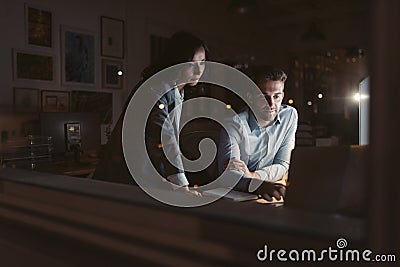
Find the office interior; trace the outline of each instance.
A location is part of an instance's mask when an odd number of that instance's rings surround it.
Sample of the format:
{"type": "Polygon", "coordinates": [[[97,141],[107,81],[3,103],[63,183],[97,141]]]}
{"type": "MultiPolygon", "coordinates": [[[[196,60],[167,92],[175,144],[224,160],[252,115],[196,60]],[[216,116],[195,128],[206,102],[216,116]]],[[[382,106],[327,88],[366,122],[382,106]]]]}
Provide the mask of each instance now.
{"type": "MultiPolygon", "coordinates": [[[[265,263],[257,260],[256,253],[266,244],[272,248],[310,248],[321,249],[334,246],[339,238],[345,238],[351,247],[368,248],[377,253],[398,255],[400,236],[398,228],[399,179],[395,169],[398,147],[396,108],[399,97],[397,64],[400,60],[398,27],[400,4],[393,0],[376,1],[344,0],[333,1],[305,0],[266,1],[256,0],[180,1],[70,0],[1,0],[0,19],[4,38],[0,44],[0,107],[1,155],[0,184],[1,261],[7,266],[87,266],[253,266],[265,263]],[[335,162],[335,152],[345,147],[347,160],[343,160],[341,176],[324,184],[324,169],[316,167],[315,175],[287,190],[294,200],[291,207],[262,204],[251,201],[238,203],[224,199],[199,208],[177,208],[158,202],[134,186],[94,180],[92,177],[111,132],[122,113],[131,91],[140,80],[143,69],[157,58],[171,35],[178,30],[189,31],[203,39],[211,51],[210,60],[226,64],[249,75],[266,66],[279,66],[288,74],[284,103],[295,107],[300,115],[295,148],[310,150],[316,166],[324,166],[313,153],[319,148],[333,153],[323,158],[335,162]],[[75,58],[67,53],[80,51],[68,46],[68,32],[83,36],[90,48],[85,73],[65,68],[67,58],[75,58]],[[361,119],[360,103],[365,101],[359,87],[368,81],[369,118],[361,119]],[[46,38],[34,38],[37,29],[39,35],[46,38]],[[48,20],[35,20],[35,15],[48,20]]],[[[241,102],[226,90],[203,84],[186,92],[186,98],[206,96],[222,100],[232,109],[240,108],[241,102]]],[[[192,124],[192,129],[215,127],[212,122],[199,121],[192,124]]],[[[279,263],[290,266],[293,262],[279,263]]]]}

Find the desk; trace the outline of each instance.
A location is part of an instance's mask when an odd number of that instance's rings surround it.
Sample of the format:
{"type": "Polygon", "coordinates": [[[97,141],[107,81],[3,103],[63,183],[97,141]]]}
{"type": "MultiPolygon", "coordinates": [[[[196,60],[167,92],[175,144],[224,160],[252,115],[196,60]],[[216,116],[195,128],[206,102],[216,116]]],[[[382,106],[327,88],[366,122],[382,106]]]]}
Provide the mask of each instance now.
{"type": "Polygon", "coordinates": [[[94,172],[98,163],[98,158],[85,155],[83,155],[78,162],[72,156],[59,156],[44,160],[38,161],[33,164],[29,161],[22,161],[10,162],[5,165],[9,167],[18,169],[33,170],[45,173],[49,173],[59,175],[63,175],[79,177],[84,178],[90,178],[94,172]]]}
{"type": "Polygon", "coordinates": [[[365,220],[332,214],[324,214],[279,208],[275,208],[253,202],[235,202],[222,199],[209,205],[196,208],[180,208],[168,206],[153,199],[136,186],[117,184],[89,179],[85,179],[21,170],[4,168],[0,170],[0,225],[6,234],[6,243],[16,245],[4,247],[11,253],[2,255],[2,264],[17,260],[37,266],[54,266],[54,261],[59,266],[104,266],[113,261],[119,266],[260,266],[254,254],[266,244],[274,248],[326,248],[334,245],[338,237],[346,238],[352,247],[363,245],[366,237],[366,225],[365,220]],[[33,252],[26,258],[13,258],[16,253],[12,248],[33,252]],[[28,233],[31,238],[23,237],[28,233]]]}

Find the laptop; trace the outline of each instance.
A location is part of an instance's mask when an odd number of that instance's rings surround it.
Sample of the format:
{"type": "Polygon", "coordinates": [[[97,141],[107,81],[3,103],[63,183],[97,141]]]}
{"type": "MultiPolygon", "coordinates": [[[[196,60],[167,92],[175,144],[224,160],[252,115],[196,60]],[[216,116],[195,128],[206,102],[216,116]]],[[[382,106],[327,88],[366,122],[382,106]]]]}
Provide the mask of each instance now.
{"type": "Polygon", "coordinates": [[[254,200],[258,199],[258,196],[254,194],[247,193],[234,190],[231,190],[227,193],[226,193],[228,189],[226,188],[214,188],[216,189],[212,189],[204,191],[203,194],[206,196],[222,196],[225,198],[230,199],[236,202],[254,200]]]}
{"type": "MultiPolygon", "coordinates": [[[[350,151],[350,147],[346,146],[337,146],[333,147],[297,147],[292,151],[291,162],[289,172],[288,185],[285,198],[285,206],[289,207],[321,211],[334,209],[338,204],[342,188],[343,180],[348,163],[350,151]]],[[[245,201],[258,199],[258,195],[232,190],[226,194],[227,188],[217,188],[205,191],[203,195],[210,195],[223,196],[234,201],[245,201]]],[[[272,202],[264,201],[266,203],[272,203],[283,202],[283,199],[279,201],[274,199],[272,202]]]]}
{"type": "Polygon", "coordinates": [[[348,164],[350,150],[350,146],[336,146],[334,147],[296,147],[292,152],[291,162],[288,181],[289,185],[286,192],[285,206],[290,208],[303,209],[318,211],[329,211],[333,210],[337,207],[340,200],[345,174],[348,164]]]}

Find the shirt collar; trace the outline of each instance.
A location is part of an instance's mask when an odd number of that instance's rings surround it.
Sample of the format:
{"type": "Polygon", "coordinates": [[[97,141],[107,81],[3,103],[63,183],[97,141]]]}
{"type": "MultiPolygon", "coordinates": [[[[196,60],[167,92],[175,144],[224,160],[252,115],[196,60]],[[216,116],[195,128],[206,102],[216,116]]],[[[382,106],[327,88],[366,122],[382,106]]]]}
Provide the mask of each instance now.
{"type": "Polygon", "coordinates": [[[175,99],[180,100],[182,103],[184,100],[184,91],[183,89],[181,93],[176,85],[174,88],[175,94],[175,99]]]}
{"type": "MultiPolygon", "coordinates": [[[[261,128],[258,124],[254,114],[249,108],[248,111],[248,115],[249,113],[248,122],[249,126],[251,131],[252,131],[258,128],[261,129],[261,128]]],[[[280,111],[283,109],[283,104],[280,108],[280,110],[277,115],[275,119],[273,124],[272,125],[276,123],[279,124],[281,123],[280,111]]]]}

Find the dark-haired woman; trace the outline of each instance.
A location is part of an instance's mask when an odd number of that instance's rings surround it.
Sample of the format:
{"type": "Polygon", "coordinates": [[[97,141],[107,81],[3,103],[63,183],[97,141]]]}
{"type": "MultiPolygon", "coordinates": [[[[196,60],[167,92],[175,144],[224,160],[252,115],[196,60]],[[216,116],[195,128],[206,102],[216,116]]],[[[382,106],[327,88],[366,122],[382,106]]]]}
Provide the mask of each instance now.
{"type": "MultiPolygon", "coordinates": [[[[184,64],[184,67],[177,72],[175,78],[160,82],[160,87],[166,88],[164,92],[159,98],[153,108],[147,120],[146,133],[146,145],[149,156],[154,166],[162,176],[182,190],[197,195],[197,192],[189,190],[189,183],[185,175],[179,147],[179,124],[184,94],[184,88],[187,86],[195,86],[204,72],[208,51],[207,47],[202,40],[191,34],[186,32],[179,32],[172,36],[165,52],[156,63],[146,68],[143,74],[143,80],[136,86],[135,91],[151,76],[167,68],[176,64],[189,62],[189,64],[184,64]],[[166,145],[161,146],[161,132],[166,138],[166,145]]],[[[94,178],[97,179],[123,183],[133,184],[135,183],[129,172],[123,157],[121,140],[122,130],[122,123],[124,114],[122,114],[112,134],[111,139],[104,149],[103,154],[95,173],[94,178]]],[[[130,98],[134,95],[134,91],[130,98]]]]}

